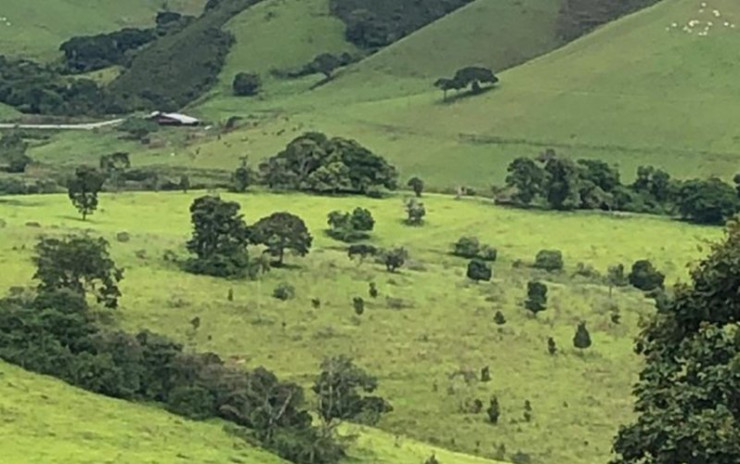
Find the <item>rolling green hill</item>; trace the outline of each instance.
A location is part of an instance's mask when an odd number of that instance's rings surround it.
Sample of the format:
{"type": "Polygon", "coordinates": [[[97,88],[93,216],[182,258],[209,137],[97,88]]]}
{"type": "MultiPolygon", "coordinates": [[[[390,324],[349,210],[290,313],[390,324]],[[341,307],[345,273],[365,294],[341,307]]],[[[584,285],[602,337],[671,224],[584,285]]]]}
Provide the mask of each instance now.
{"type": "MultiPolygon", "coordinates": [[[[640,363],[631,348],[640,318],[654,310],[649,300],[636,290],[617,289],[610,300],[608,288],[597,279],[572,276],[580,261],[603,273],[608,265],[650,258],[672,283],[686,276],[685,264],[701,254],[697,246],[722,234],[718,228],[698,227],[662,218],[510,210],[477,201],[456,201],[451,197],[424,195],[428,215],[423,227],[404,226],[401,199],[340,198],[254,193],[221,196],[240,202],[249,224],[274,211],[291,211],[305,218],[315,243],[306,259],[288,257],[289,268],[273,270],[257,281],[230,281],[187,274],[161,258],[167,249],[181,256],[190,230],[188,206],[199,193],[103,194],[98,212],[85,222],[80,221],[65,195],[9,197],[0,202],[0,216],[7,222],[0,245],[0,260],[8,271],[0,275],[0,289],[27,284],[33,273],[29,255],[38,234],[89,229],[109,239],[115,261],[125,269],[121,305],[114,316],[127,331],[148,328],[185,341],[190,319],[198,315],[202,325],[193,340],[199,350],[217,352],[226,359],[242,360],[248,368],[264,365],[283,378],[310,385],[324,356],[345,353],[379,378],[379,391],[395,408],[378,426],[407,442],[407,437],[481,456],[497,457],[503,444],[507,460],[519,451],[531,455],[533,464],[589,464],[606,461],[616,427],[632,418],[630,388],[640,363]],[[327,212],[367,207],[377,221],[371,243],[385,247],[403,245],[410,251],[410,263],[396,275],[369,261],[359,264],[348,259],[343,245],[325,235],[327,212]],[[466,260],[448,255],[452,243],[464,235],[475,235],[498,249],[494,282],[476,285],[465,279],[466,260]],[[533,318],[522,308],[527,281],[541,278],[549,287],[548,309],[533,318]],[[526,266],[542,248],[563,250],[566,271],[549,275],[526,266]],[[497,427],[487,423],[484,412],[469,413],[470,402],[477,398],[487,406],[490,397],[497,394],[504,413],[497,427]],[[587,321],[595,346],[582,356],[574,352],[571,341],[577,322],[587,321]],[[274,288],[282,282],[296,286],[296,298],[283,303],[271,297],[274,288]],[[357,318],[351,306],[355,296],[366,297],[365,315],[357,318]],[[522,419],[524,400],[531,400],[534,419],[529,423],[522,419]],[[554,358],[547,353],[546,339],[554,337],[561,353],[554,358]],[[474,381],[483,366],[491,366],[492,382],[474,381]],[[368,282],[376,282],[380,298],[367,297],[368,282]],[[123,230],[131,233],[131,241],[119,244],[114,237],[123,230]],[[508,322],[500,327],[492,319],[500,310],[508,322]],[[321,298],[321,309],[311,309],[310,298],[321,298]],[[619,325],[610,320],[614,310],[622,316],[619,325]],[[229,289],[233,290],[234,302],[227,301],[229,289]],[[25,225],[37,221],[40,228],[25,225]]],[[[370,448],[383,457],[399,452],[392,437],[370,448]]],[[[368,457],[366,462],[415,463],[421,459],[398,460],[368,457]]],[[[426,445],[415,444],[417,454],[424,454],[426,445]]],[[[456,461],[442,457],[443,464],[456,461]]]]}
{"type": "MultiPolygon", "coordinates": [[[[153,25],[156,12],[160,10],[162,2],[147,0],[133,0],[125,2],[113,0],[44,0],[43,6],[23,0],[5,0],[0,7],[0,54],[42,59],[53,59],[58,53],[59,45],[70,37],[111,31],[125,27],[153,25]]],[[[195,14],[201,11],[206,0],[169,0],[167,3],[171,9],[195,14]]]]}

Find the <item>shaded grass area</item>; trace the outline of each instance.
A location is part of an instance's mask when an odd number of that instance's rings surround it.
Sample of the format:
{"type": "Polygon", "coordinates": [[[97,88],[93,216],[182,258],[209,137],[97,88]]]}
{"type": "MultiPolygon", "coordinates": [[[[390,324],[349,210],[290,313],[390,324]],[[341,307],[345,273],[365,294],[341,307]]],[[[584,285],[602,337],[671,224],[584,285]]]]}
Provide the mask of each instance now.
{"type": "Polygon", "coordinates": [[[289,211],[304,217],[314,237],[314,248],[307,259],[288,258],[293,268],[273,270],[258,281],[227,281],[185,274],[161,258],[167,249],[181,256],[190,231],[188,208],[196,194],[104,194],[100,210],[87,222],[80,221],[64,196],[14,197],[0,203],[0,215],[7,223],[0,246],[0,263],[9,271],[0,276],[0,287],[26,284],[33,272],[28,258],[37,234],[89,229],[109,239],[117,262],[127,268],[118,320],[130,331],[148,327],[251,367],[265,364],[283,377],[310,384],[323,356],[345,353],[380,378],[380,394],[390,399],[396,410],[379,424],[385,431],[491,458],[505,445],[507,459],[519,451],[531,455],[535,463],[591,463],[606,460],[617,427],[631,418],[630,388],[640,364],[631,347],[639,319],[655,310],[637,290],[621,289],[610,301],[607,288],[599,282],[570,275],[579,261],[603,271],[611,264],[649,258],[668,275],[668,283],[686,276],[685,263],[701,255],[702,241],[720,236],[720,229],[694,226],[651,216],[618,217],[592,213],[564,214],[506,209],[475,201],[436,196],[423,197],[428,213],[424,227],[406,227],[401,199],[334,198],[253,193],[223,196],[241,202],[248,223],[275,211],[289,211]],[[408,247],[412,261],[399,274],[388,274],[379,265],[348,261],[343,245],[325,236],[326,213],[357,206],[369,208],[377,222],[371,243],[385,247],[400,245],[408,247]],[[463,235],[471,234],[499,249],[493,283],[474,285],[464,278],[466,261],[448,255],[451,244],[463,235]],[[529,263],[540,248],[563,250],[567,271],[561,274],[544,274],[526,267],[514,267],[518,259],[529,263]],[[529,279],[541,279],[549,285],[549,308],[535,319],[522,308],[529,279]],[[487,424],[483,414],[464,413],[460,406],[476,398],[486,403],[494,393],[503,406],[500,425],[487,424]],[[576,354],[570,342],[579,321],[587,321],[595,346],[585,354],[576,354]],[[297,297],[284,303],[270,297],[274,288],[283,282],[295,286],[297,297]],[[492,382],[466,381],[454,372],[471,371],[474,378],[485,365],[491,368],[492,382]],[[358,318],[352,308],[352,297],[366,298],[365,314],[358,318]],[[547,353],[546,339],[552,335],[561,351],[555,358],[547,353]],[[195,336],[187,337],[189,321],[197,315],[202,323],[195,336]],[[523,420],[523,401],[531,400],[534,420],[523,420]],[[374,300],[367,296],[368,283],[376,282],[381,296],[374,300]],[[129,231],[131,242],[115,243],[116,232],[129,231]],[[501,327],[492,322],[497,310],[509,321],[501,327]],[[616,325],[609,318],[617,307],[623,321],[616,325]],[[311,308],[311,298],[321,298],[321,308],[311,308]],[[39,221],[41,228],[25,227],[27,221],[39,221]],[[226,300],[231,288],[235,301],[226,300]]]}

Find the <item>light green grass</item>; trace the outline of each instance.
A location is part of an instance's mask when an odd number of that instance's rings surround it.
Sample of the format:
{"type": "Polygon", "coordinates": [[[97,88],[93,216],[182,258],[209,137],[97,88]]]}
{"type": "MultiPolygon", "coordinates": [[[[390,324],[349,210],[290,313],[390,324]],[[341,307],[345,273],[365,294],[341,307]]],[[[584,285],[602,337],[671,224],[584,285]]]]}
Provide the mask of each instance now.
{"type": "Polygon", "coordinates": [[[500,444],[506,444],[507,457],[519,450],[532,454],[536,464],[589,464],[606,461],[617,426],[631,419],[630,388],[640,364],[631,347],[639,318],[655,310],[637,290],[618,290],[610,304],[606,286],[570,276],[577,262],[589,263],[603,272],[609,264],[648,258],[667,274],[669,284],[686,276],[685,264],[701,254],[702,241],[720,236],[720,230],[646,216],[626,218],[599,214],[569,214],[510,210],[475,201],[433,196],[425,198],[429,222],[419,229],[404,226],[401,199],[328,198],[297,195],[224,195],[241,203],[248,223],[274,211],[287,210],[304,217],[316,240],[307,259],[288,258],[297,269],[274,270],[257,282],[221,280],[185,274],[160,258],[166,249],[181,254],[190,230],[188,208],[196,194],[148,194],[103,195],[100,210],[86,224],[80,221],[65,196],[16,197],[0,202],[0,215],[7,223],[0,246],[0,262],[7,271],[0,276],[0,287],[27,284],[32,274],[29,254],[38,233],[58,233],[73,229],[89,229],[111,240],[114,259],[126,268],[119,320],[129,331],[147,327],[184,340],[190,319],[198,315],[203,323],[194,341],[199,349],[213,350],[230,359],[243,359],[248,367],[263,365],[304,384],[310,383],[323,356],[346,353],[380,378],[380,391],[396,408],[379,426],[387,431],[489,457],[500,444]],[[329,210],[367,206],[378,221],[372,242],[382,246],[403,245],[409,248],[414,264],[398,274],[389,274],[376,264],[349,262],[341,244],[322,233],[329,210]],[[446,254],[452,241],[471,233],[500,250],[493,284],[472,285],[464,278],[465,261],[446,254]],[[564,275],[548,275],[512,266],[517,259],[530,263],[538,249],[562,249],[568,269],[564,275]],[[527,281],[535,277],[549,282],[549,309],[534,319],[521,308],[527,281]],[[483,415],[460,414],[459,403],[476,397],[487,403],[491,394],[497,394],[504,410],[500,426],[487,425],[483,415]],[[587,321],[595,346],[583,356],[575,354],[570,343],[577,323],[587,321]],[[494,381],[469,385],[448,376],[459,368],[478,371],[489,364],[494,381]],[[355,296],[367,297],[368,282],[376,281],[382,296],[369,302],[362,318],[355,317],[350,303],[355,296]],[[274,286],[287,281],[296,287],[297,299],[283,303],[270,297],[274,286]],[[526,423],[521,420],[525,398],[532,402],[535,421],[526,423]],[[609,321],[608,305],[619,306],[623,323],[616,326],[609,321]],[[411,307],[398,310],[387,307],[386,296],[404,299],[411,307]],[[550,358],[545,347],[548,335],[554,337],[562,353],[550,358]],[[502,329],[493,323],[493,314],[500,309],[509,321],[502,329]],[[115,234],[125,230],[133,235],[129,243],[116,243],[115,234]],[[311,309],[310,298],[321,298],[322,309],[311,309]],[[24,226],[27,221],[39,221],[41,229],[24,226]],[[230,287],[235,293],[234,303],[225,299],[230,287]],[[145,258],[136,257],[137,250],[144,250],[145,258]]]}
{"type": "Polygon", "coordinates": [[[0,361],[0,452],[3,464],[76,464],[109,463],[133,464],[178,463],[211,463],[240,462],[246,464],[277,464],[286,462],[264,451],[252,448],[242,441],[226,433],[221,424],[193,422],[152,407],[143,406],[88,393],[47,377],[32,374],[0,361]]]}
{"type": "MultiPolygon", "coordinates": [[[[48,60],[57,56],[60,44],[73,36],[87,35],[113,31],[125,27],[153,26],[156,12],[160,9],[162,2],[150,0],[133,0],[124,2],[113,0],[44,0],[40,2],[30,2],[23,0],[4,0],[0,8],[0,17],[4,17],[8,21],[0,21],[0,54],[48,60]]],[[[185,12],[193,14],[201,11],[204,0],[169,0],[167,3],[172,10],[185,12]]]]}

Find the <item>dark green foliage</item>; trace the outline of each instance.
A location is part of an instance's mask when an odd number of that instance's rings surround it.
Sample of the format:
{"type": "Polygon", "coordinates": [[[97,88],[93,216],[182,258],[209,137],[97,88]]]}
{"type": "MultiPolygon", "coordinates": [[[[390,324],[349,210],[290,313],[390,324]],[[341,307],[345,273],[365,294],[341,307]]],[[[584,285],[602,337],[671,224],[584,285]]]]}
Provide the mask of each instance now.
{"type": "Polygon", "coordinates": [[[332,0],[330,4],[332,13],[342,19],[346,25],[346,39],[361,48],[373,50],[387,45],[399,39],[470,2],[472,0],[426,0],[422,2],[414,0],[376,0],[372,2],[361,0],[332,0]]]}
{"type": "Polygon", "coordinates": [[[43,65],[27,60],[6,58],[0,54],[0,102],[10,105],[25,113],[59,115],[99,115],[123,112],[124,108],[93,80],[87,79],[70,79],[60,74],[59,70],[49,65],[43,65]]]}
{"type": "Polygon", "coordinates": [[[105,179],[105,175],[95,168],[85,166],[81,166],[76,169],[73,177],[69,180],[67,185],[68,191],[68,196],[75,207],[81,213],[83,221],[98,208],[98,194],[102,189],[105,179]]]}
{"type": "Polygon", "coordinates": [[[201,16],[178,31],[165,35],[137,53],[131,61],[129,68],[109,85],[109,89],[117,100],[124,101],[127,107],[155,109],[163,111],[175,111],[203,94],[215,84],[234,39],[221,28],[233,17],[260,0],[232,0],[227,2],[220,2],[209,9],[201,16]]]}
{"type": "Polygon", "coordinates": [[[481,382],[489,382],[491,379],[490,369],[487,365],[485,367],[481,369],[481,382]]]}
{"type": "Polygon", "coordinates": [[[324,74],[326,79],[331,79],[333,73],[335,69],[339,68],[342,64],[338,57],[330,53],[322,53],[314,58],[313,62],[308,66],[315,72],[324,74]]]}
{"type": "Polygon", "coordinates": [[[364,299],[360,297],[354,297],[353,300],[353,306],[355,313],[359,316],[360,316],[364,313],[365,305],[364,299]]]}
{"type": "Polygon", "coordinates": [[[180,176],[179,184],[179,188],[184,192],[182,193],[187,193],[191,186],[190,179],[188,175],[185,174],[180,176]]]}
{"type": "Polygon", "coordinates": [[[414,198],[409,198],[405,203],[405,207],[407,215],[406,224],[414,226],[422,225],[424,218],[426,214],[426,210],[423,203],[419,201],[414,198]]]}
{"type": "Polygon", "coordinates": [[[246,157],[242,158],[241,163],[236,169],[233,174],[233,183],[235,191],[240,192],[245,192],[250,184],[254,175],[248,166],[246,157]]]}
{"type": "Polygon", "coordinates": [[[558,16],[557,27],[558,35],[565,41],[570,41],[590,31],[599,25],[604,24],[627,14],[657,3],[660,0],[625,0],[621,1],[605,0],[566,0],[562,5],[558,16]]]}
{"type": "Polygon", "coordinates": [[[321,371],[312,388],[318,399],[318,412],[320,417],[325,424],[331,424],[337,421],[349,420],[370,425],[376,424],[382,414],[392,411],[390,404],[381,397],[370,395],[377,389],[377,379],[353,363],[351,359],[343,355],[338,357],[326,358],[321,365],[321,371]]]}
{"type": "Polygon", "coordinates": [[[86,236],[69,236],[62,238],[43,238],[37,243],[33,260],[37,268],[34,278],[39,281],[38,290],[44,293],[51,293],[62,290],[69,290],[83,297],[89,294],[95,297],[98,302],[109,308],[117,307],[118,299],[121,295],[117,284],[123,277],[123,270],[116,267],[108,252],[109,243],[103,238],[94,239],[86,236]]]}
{"type": "Polygon", "coordinates": [[[480,245],[479,241],[477,237],[469,236],[464,236],[459,239],[454,245],[453,255],[454,255],[466,258],[474,258],[478,256],[480,249],[480,245]]]}
{"type": "Polygon", "coordinates": [[[347,52],[335,55],[328,53],[324,53],[317,56],[310,62],[296,68],[280,69],[272,69],[269,73],[278,78],[283,78],[294,79],[318,73],[325,73],[326,78],[323,82],[330,80],[330,76],[334,70],[359,61],[363,58],[363,54],[351,54],[347,52]]]}
{"type": "Polygon", "coordinates": [[[11,173],[23,173],[32,160],[26,153],[27,152],[28,144],[18,132],[9,132],[4,134],[0,140],[0,166],[4,166],[1,170],[11,173]]]}
{"type": "Polygon", "coordinates": [[[633,286],[644,291],[651,291],[659,288],[663,288],[665,277],[665,275],[658,271],[649,260],[638,260],[632,265],[632,269],[628,276],[628,282],[633,286]]]}
{"type": "Polygon", "coordinates": [[[534,315],[546,309],[547,301],[547,287],[544,283],[537,281],[529,281],[527,285],[527,298],[525,302],[525,308],[532,312],[534,315]]]}
{"type": "Polygon", "coordinates": [[[580,197],[581,180],[579,174],[579,168],[573,161],[567,158],[554,157],[546,161],[544,169],[546,174],[545,178],[544,187],[545,196],[548,203],[551,208],[559,210],[570,210],[578,208],[581,202],[580,197]]]}
{"type": "Polygon", "coordinates": [[[555,355],[557,352],[557,348],[555,340],[551,337],[548,337],[547,341],[547,345],[548,353],[551,355],[555,355]]]}
{"type": "Polygon", "coordinates": [[[193,231],[192,237],[186,244],[188,251],[197,256],[185,262],[185,269],[192,273],[212,275],[220,277],[239,276],[244,276],[248,269],[249,263],[246,247],[249,240],[248,230],[241,214],[239,214],[240,207],[238,203],[225,201],[218,197],[210,196],[204,196],[194,200],[190,208],[193,231]]]}
{"type": "Polygon", "coordinates": [[[349,242],[366,239],[374,227],[375,222],[369,210],[359,207],[354,209],[352,213],[337,211],[329,213],[327,222],[330,227],[328,232],[330,236],[342,241],[349,242]]]}
{"type": "Polygon", "coordinates": [[[690,180],[681,184],[676,195],[676,203],[678,210],[682,217],[696,223],[722,225],[740,210],[740,200],[735,190],[729,185],[717,178],[711,178],[707,180],[690,180]]]}
{"type": "Polygon", "coordinates": [[[373,189],[384,188],[392,190],[396,188],[397,174],[395,168],[387,163],[382,157],[376,155],[353,140],[338,138],[329,139],[322,133],[307,133],[291,141],[284,150],[260,164],[259,169],[263,181],[272,189],[300,190],[321,193],[350,193],[369,194],[373,189]]]}
{"type": "Polygon", "coordinates": [[[109,181],[116,189],[120,189],[125,183],[125,171],[131,167],[131,165],[128,153],[122,152],[118,152],[108,155],[102,155],[99,161],[99,166],[100,170],[105,176],[107,181],[109,181]]]}
{"type": "Polygon", "coordinates": [[[676,189],[676,182],[672,180],[669,174],[664,171],[655,168],[651,166],[640,166],[637,171],[636,179],[631,186],[632,190],[644,197],[646,202],[655,208],[657,205],[666,203],[674,197],[676,189]]]}
{"type": "Polygon", "coordinates": [[[251,234],[251,243],[265,246],[268,254],[277,259],[275,264],[280,267],[283,263],[285,250],[292,250],[296,255],[305,256],[309,252],[312,242],[312,237],[301,218],[286,212],[278,212],[261,219],[250,228],[251,234]]]}
{"type": "Polygon", "coordinates": [[[371,245],[363,244],[359,244],[355,245],[348,246],[348,256],[351,260],[359,256],[361,261],[370,256],[374,256],[378,255],[380,251],[375,247],[371,245]]]}
{"type": "Polygon", "coordinates": [[[159,130],[159,126],[156,122],[146,119],[134,117],[129,117],[115,128],[119,131],[125,132],[129,138],[140,141],[144,143],[148,142],[150,134],[159,130]]]}
{"type": "Polygon", "coordinates": [[[562,252],[558,250],[540,250],[536,255],[533,267],[551,272],[562,270],[564,266],[562,252]]]}
{"type": "Polygon", "coordinates": [[[389,272],[395,272],[405,264],[405,262],[408,258],[408,253],[406,249],[402,247],[398,247],[390,250],[385,250],[380,253],[380,259],[385,266],[389,272]]]}
{"type": "Polygon", "coordinates": [[[497,257],[497,249],[490,246],[483,244],[478,255],[479,259],[490,262],[496,261],[497,257]]]}
{"type": "Polygon", "coordinates": [[[472,66],[459,69],[453,78],[440,78],[434,82],[434,86],[442,90],[444,94],[444,100],[447,100],[447,92],[452,89],[459,91],[469,86],[472,93],[479,93],[482,91],[481,84],[486,83],[492,85],[496,84],[499,80],[490,69],[476,66],[472,66]]]}
{"type": "Polygon", "coordinates": [[[536,164],[534,160],[527,158],[517,158],[508,166],[507,170],[506,185],[517,189],[512,197],[515,201],[527,206],[537,197],[543,194],[543,190],[545,181],[545,173],[543,169],[536,164]]]}
{"type": "Polygon", "coordinates": [[[232,86],[234,95],[239,96],[254,96],[258,94],[262,84],[261,78],[258,74],[241,72],[235,76],[232,86]]]}
{"type": "Polygon", "coordinates": [[[503,325],[506,323],[506,319],[502,312],[500,310],[495,313],[494,318],[494,322],[498,325],[503,325]]]}
{"type": "Polygon", "coordinates": [[[461,91],[464,87],[462,83],[450,78],[440,78],[435,81],[433,85],[437,88],[443,91],[443,100],[446,101],[447,99],[447,93],[451,90],[461,91]]]}
{"type": "Polygon", "coordinates": [[[485,262],[479,259],[474,259],[469,262],[467,268],[467,272],[466,274],[468,278],[476,282],[483,281],[489,281],[492,277],[493,272],[491,266],[485,262]]]}
{"type": "Polygon", "coordinates": [[[532,418],[532,408],[531,403],[529,400],[525,400],[524,405],[524,410],[523,417],[526,422],[531,422],[532,418]]]}
{"type": "Polygon", "coordinates": [[[497,424],[499,420],[501,412],[499,402],[497,397],[495,395],[490,399],[489,406],[486,411],[488,419],[491,424],[497,424]]]}
{"type": "Polygon", "coordinates": [[[369,285],[368,292],[369,296],[374,299],[378,297],[379,293],[379,292],[375,283],[371,282],[369,285]]]}
{"type": "Polygon", "coordinates": [[[291,285],[283,283],[279,285],[274,289],[273,293],[273,297],[282,301],[286,301],[295,297],[295,288],[291,285]]]}
{"type": "Polygon", "coordinates": [[[576,332],[573,338],[573,346],[580,350],[584,350],[590,347],[592,343],[590,335],[586,327],[586,322],[582,322],[578,324],[576,332]]]}
{"type": "Polygon", "coordinates": [[[63,52],[67,70],[76,73],[83,73],[108,67],[117,64],[124,65],[127,52],[137,49],[157,38],[155,31],[150,29],[125,28],[116,32],[91,36],[74,37],[61,44],[59,50],[63,52]]]}
{"type": "Polygon", "coordinates": [[[676,286],[673,297],[649,320],[638,339],[638,353],[644,355],[644,366],[634,389],[636,420],[629,425],[621,428],[614,442],[615,464],[730,463],[740,461],[740,430],[737,426],[737,419],[740,415],[740,404],[737,400],[740,389],[740,377],[737,373],[737,361],[740,357],[740,338],[737,333],[737,324],[740,319],[740,308],[737,297],[740,278],[740,226],[736,220],[728,222],[727,235],[723,241],[712,245],[711,252],[692,269],[690,283],[676,286]]]}
{"type": "Polygon", "coordinates": [[[424,189],[424,184],[423,180],[417,177],[411,177],[407,183],[407,187],[411,187],[417,197],[421,197],[424,189]]]}

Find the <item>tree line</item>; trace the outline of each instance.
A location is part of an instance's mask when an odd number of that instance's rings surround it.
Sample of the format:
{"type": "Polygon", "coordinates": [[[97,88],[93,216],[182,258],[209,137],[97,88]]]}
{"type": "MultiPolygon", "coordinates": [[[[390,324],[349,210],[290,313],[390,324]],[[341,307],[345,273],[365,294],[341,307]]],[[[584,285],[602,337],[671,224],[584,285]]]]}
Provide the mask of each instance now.
{"type": "MultiPolygon", "coordinates": [[[[87,303],[91,298],[108,311],[117,308],[121,293],[118,286],[125,274],[109,256],[109,245],[106,240],[85,235],[73,235],[64,237],[43,237],[36,245],[34,258],[36,287],[32,290],[15,289],[8,298],[0,299],[0,357],[25,369],[52,376],[89,391],[125,400],[157,403],[174,413],[193,419],[220,418],[237,426],[236,433],[251,441],[256,441],[285,459],[298,464],[334,464],[346,455],[346,441],[337,436],[336,427],[344,419],[373,425],[392,408],[386,400],[373,394],[377,387],[377,379],[343,356],[324,359],[311,389],[316,399],[315,411],[319,424],[313,421],[308,397],[300,385],[283,381],[263,366],[249,371],[231,366],[214,353],[186,350],[183,345],[159,334],[147,330],[134,334],[109,328],[99,321],[100,310],[87,303]]],[[[190,324],[196,333],[200,325],[200,317],[194,317],[190,324]]]]}
{"type": "Polygon", "coordinates": [[[676,214],[688,221],[701,224],[722,224],[740,210],[740,176],[736,176],[737,189],[718,178],[680,180],[674,179],[665,171],[649,166],[638,167],[636,179],[630,184],[622,184],[618,168],[600,160],[588,159],[573,160],[569,158],[556,155],[553,150],[548,150],[537,158],[517,158],[507,167],[506,188],[497,191],[497,201],[520,206],[533,205],[558,210],[593,209],[658,214],[676,214]]]}

